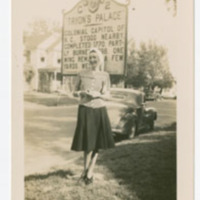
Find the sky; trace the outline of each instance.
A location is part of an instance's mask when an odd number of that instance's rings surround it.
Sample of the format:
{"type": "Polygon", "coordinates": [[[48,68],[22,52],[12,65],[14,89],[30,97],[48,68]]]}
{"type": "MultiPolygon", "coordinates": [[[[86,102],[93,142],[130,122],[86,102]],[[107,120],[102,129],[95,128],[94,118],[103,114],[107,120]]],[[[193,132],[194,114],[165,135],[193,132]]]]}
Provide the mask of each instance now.
{"type": "MultiPolygon", "coordinates": [[[[155,41],[158,45],[162,45],[167,48],[168,52],[169,63],[172,74],[176,77],[179,63],[176,55],[179,50],[179,46],[177,41],[178,31],[177,25],[178,21],[176,16],[174,17],[172,11],[168,11],[168,5],[166,5],[165,0],[131,0],[129,7],[128,38],[133,38],[138,46],[141,41],[146,42],[150,40],[155,41]]],[[[62,10],[69,10],[80,0],[21,0],[23,6],[22,17],[22,22],[24,29],[27,25],[27,24],[35,19],[39,19],[41,18],[53,21],[58,21],[62,25],[62,10]]],[[[123,2],[126,0],[119,0],[118,1],[123,2]]]]}

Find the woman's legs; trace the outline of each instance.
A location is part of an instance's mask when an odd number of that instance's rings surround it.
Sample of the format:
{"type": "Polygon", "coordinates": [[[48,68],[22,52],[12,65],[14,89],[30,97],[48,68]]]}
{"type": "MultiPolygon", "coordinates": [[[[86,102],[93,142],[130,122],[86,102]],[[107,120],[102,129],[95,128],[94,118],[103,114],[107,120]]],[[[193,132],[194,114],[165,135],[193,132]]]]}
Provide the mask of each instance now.
{"type": "Polygon", "coordinates": [[[84,169],[78,181],[78,184],[81,180],[85,180],[85,179],[87,176],[88,169],[90,164],[92,155],[92,151],[88,152],[89,151],[84,151],[83,155],[84,153],[84,169]]]}
{"type": "Polygon", "coordinates": [[[88,170],[91,160],[92,156],[92,151],[89,152],[85,151],[84,154],[84,169],[85,173],[87,169],[88,170]]]}
{"type": "Polygon", "coordinates": [[[83,174],[84,176],[87,171],[87,178],[91,178],[93,175],[94,166],[95,166],[98,155],[98,151],[94,150],[96,151],[91,152],[93,151],[87,152],[86,150],[84,153],[84,170],[83,174]]]}
{"type": "Polygon", "coordinates": [[[95,166],[98,155],[98,151],[93,151],[92,154],[90,162],[88,167],[87,178],[89,178],[90,179],[93,175],[94,166],[95,166]]]}

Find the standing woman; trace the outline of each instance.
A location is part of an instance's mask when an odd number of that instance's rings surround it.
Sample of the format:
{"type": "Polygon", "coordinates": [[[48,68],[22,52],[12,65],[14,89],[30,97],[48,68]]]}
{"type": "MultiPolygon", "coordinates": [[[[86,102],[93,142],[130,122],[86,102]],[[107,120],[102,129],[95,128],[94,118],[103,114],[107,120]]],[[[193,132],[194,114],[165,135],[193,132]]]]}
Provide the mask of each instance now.
{"type": "Polygon", "coordinates": [[[89,52],[89,63],[90,67],[89,70],[84,71],[79,74],[76,88],[76,92],[80,97],[80,102],[78,110],[78,118],[75,132],[73,140],[71,149],[77,151],[84,151],[84,169],[81,178],[85,183],[87,185],[93,182],[93,171],[98,155],[98,149],[106,149],[114,147],[114,141],[112,135],[110,123],[104,101],[102,97],[109,93],[110,85],[110,81],[109,74],[103,71],[104,67],[104,58],[101,52],[97,48],[92,48],[89,52]]]}

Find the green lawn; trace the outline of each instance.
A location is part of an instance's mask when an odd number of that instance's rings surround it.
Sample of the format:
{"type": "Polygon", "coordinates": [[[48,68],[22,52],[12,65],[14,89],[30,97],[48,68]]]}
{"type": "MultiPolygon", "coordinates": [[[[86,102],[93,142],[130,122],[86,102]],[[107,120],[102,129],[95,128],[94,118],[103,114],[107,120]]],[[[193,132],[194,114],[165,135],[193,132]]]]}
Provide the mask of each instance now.
{"type": "Polygon", "coordinates": [[[81,158],[67,166],[58,167],[55,171],[44,174],[37,174],[25,177],[25,199],[28,200],[176,200],[176,140],[175,127],[172,126],[168,129],[157,130],[153,133],[143,134],[132,140],[125,140],[118,142],[116,147],[107,151],[100,151],[100,153],[95,171],[95,177],[93,185],[86,186],[83,184],[77,184],[77,180],[82,171],[83,159],[81,158]]]}

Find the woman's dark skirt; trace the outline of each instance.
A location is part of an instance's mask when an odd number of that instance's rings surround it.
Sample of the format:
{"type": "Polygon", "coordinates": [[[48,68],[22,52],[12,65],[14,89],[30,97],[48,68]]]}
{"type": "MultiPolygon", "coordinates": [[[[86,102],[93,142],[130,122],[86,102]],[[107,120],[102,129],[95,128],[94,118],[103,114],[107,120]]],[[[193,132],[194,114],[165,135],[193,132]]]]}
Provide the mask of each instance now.
{"type": "Polygon", "coordinates": [[[92,108],[81,105],[79,105],[78,112],[78,119],[76,128],[73,140],[71,149],[77,151],[91,151],[101,149],[106,149],[114,147],[114,140],[112,134],[110,123],[107,112],[106,107],[96,108],[92,108]]]}

